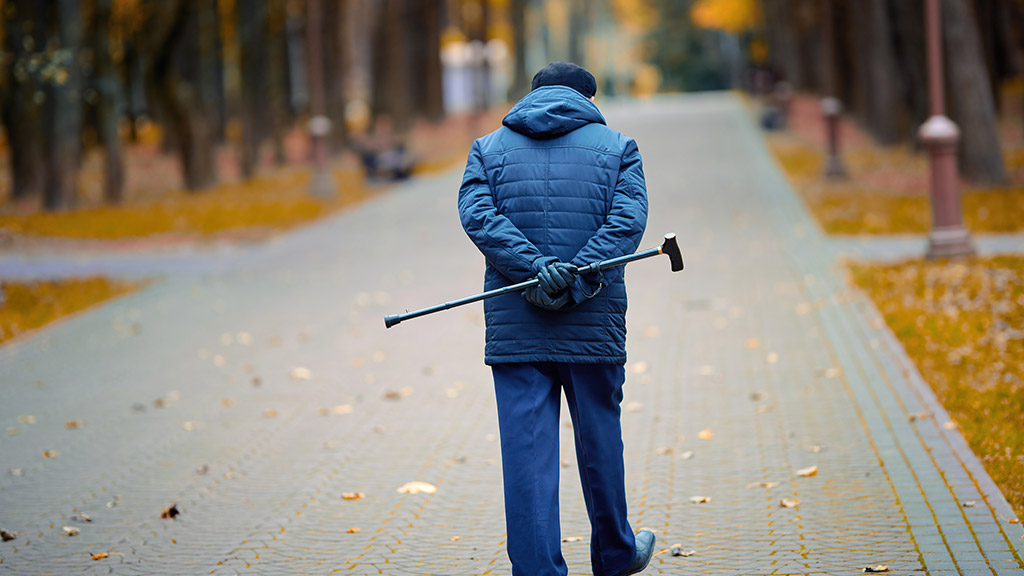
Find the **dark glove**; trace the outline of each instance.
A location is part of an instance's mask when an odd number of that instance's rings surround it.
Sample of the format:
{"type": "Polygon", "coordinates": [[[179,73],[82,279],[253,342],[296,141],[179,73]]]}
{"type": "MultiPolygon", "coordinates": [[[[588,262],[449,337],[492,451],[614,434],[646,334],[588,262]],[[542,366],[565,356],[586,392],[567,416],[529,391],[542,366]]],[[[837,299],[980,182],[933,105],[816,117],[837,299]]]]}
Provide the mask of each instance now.
{"type": "Polygon", "coordinates": [[[575,275],[571,271],[571,265],[562,262],[556,261],[543,266],[538,273],[537,278],[540,282],[540,286],[549,296],[556,296],[572,286],[575,281],[575,275]]]}
{"type": "Polygon", "coordinates": [[[539,284],[525,289],[522,296],[530,303],[535,306],[546,310],[555,311],[559,310],[568,305],[570,301],[569,293],[565,290],[560,296],[550,296],[539,284]]]}

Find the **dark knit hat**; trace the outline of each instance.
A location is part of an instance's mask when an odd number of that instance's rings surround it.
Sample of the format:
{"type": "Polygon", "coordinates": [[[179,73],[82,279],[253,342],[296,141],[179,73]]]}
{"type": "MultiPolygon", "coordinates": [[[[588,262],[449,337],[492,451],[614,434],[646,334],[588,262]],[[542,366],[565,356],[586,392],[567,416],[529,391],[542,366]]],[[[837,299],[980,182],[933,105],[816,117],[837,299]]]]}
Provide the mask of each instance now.
{"type": "Polygon", "coordinates": [[[574,89],[587,98],[591,98],[596,94],[597,86],[595,78],[589,71],[575,64],[566,62],[554,62],[537,72],[532,81],[532,90],[545,86],[566,86],[574,89]]]}

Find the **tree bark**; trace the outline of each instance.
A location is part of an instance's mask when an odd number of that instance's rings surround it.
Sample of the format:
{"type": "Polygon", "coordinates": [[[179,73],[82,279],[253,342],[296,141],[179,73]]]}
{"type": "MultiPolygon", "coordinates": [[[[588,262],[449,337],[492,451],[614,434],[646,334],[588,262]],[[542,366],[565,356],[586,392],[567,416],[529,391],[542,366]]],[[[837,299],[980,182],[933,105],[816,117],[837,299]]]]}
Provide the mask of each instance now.
{"type": "Polygon", "coordinates": [[[266,21],[265,2],[261,0],[238,0],[236,7],[238,32],[240,48],[241,102],[241,114],[240,169],[243,177],[247,179],[254,176],[259,163],[259,149],[266,132],[264,125],[266,99],[266,21]]]}
{"type": "Polygon", "coordinates": [[[918,128],[929,116],[928,89],[926,71],[927,67],[925,53],[926,39],[924,29],[924,11],[922,2],[908,2],[897,0],[891,3],[893,18],[892,22],[897,49],[900,78],[904,78],[902,98],[905,103],[909,124],[903,138],[916,146],[920,144],[916,133],[918,128]]]}
{"type": "Polygon", "coordinates": [[[796,40],[797,36],[792,8],[790,0],[763,0],[765,25],[771,58],[781,79],[788,81],[795,88],[803,88],[803,84],[796,40]]]}
{"type": "Polygon", "coordinates": [[[214,184],[216,180],[213,161],[213,151],[207,144],[213,140],[207,132],[201,109],[194,108],[197,98],[192,94],[194,87],[176,77],[173,71],[174,57],[191,23],[193,0],[179,0],[171,5],[154,2],[149,5],[152,19],[149,27],[154,43],[150,51],[151,65],[147,72],[149,91],[162,113],[163,123],[181,157],[186,189],[194,191],[206,188],[214,184]]]}
{"type": "Polygon", "coordinates": [[[526,66],[527,34],[526,12],[528,0],[511,0],[510,17],[513,30],[513,50],[514,56],[513,79],[507,98],[514,103],[530,92],[531,83],[526,66]]]}
{"type": "Polygon", "coordinates": [[[325,98],[325,112],[332,124],[329,140],[331,150],[336,151],[344,149],[347,145],[348,136],[345,120],[345,64],[348,54],[343,35],[345,21],[346,7],[341,0],[329,0],[323,3],[323,15],[321,26],[323,53],[323,71],[325,98]]]}
{"type": "Polygon", "coordinates": [[[8,55],[2,111],[2,117],[11,153],[12,199],[21,200],[41,195],[43,176],[40,106],[34,98],[37,90],[41,89],[28,64],[32,54],[44,46],[42,31],[44,22],[34,0],[8,0],[7,9],[3,11],[4,27],[3,49],[8,55]]]}
{"type": "Polygon", "coordinates": [[[958,155],[961,171],[965,177],[983,183],[1006,184],[1007,176],[1002,155],[993,96],[984,61],[977,25],[967,0],[941,0],[945,58],[947,63],[947,93],[949,97],[950,116],[960,127],[962,133],[958,155]]]}
{"type": "Polygon", "coordinates": [[[49,210],[62,210],[75,204],[75,181],[81,153],[81,69],[77,62],[82,38],[80,3],[76,0],[50,0],[56,19],[56,36],[50,40],[59,48],[52,55],[54,70],[52,77],[46,80],[44,120],[45,143],[44,148],[44,159],[46,166],[44,182],[44,205],[49,210]]]}
{"type": "Polygon", "coordinates": [[[887,0],[860,0],[858,10],[864,17],[862,23],[866,28],[866,43],[864,47],[866,59],[865,73],[866,87],[866,123],[875,138],[883,145],[891,145],[900,141],[905,131],[901,129],[901,122],[905,116],[901,113],[904,106],[901,96],[901,85],[903,78],[897,65],[887,4],[887,0]]]}
{"type": "Polygon", "coordinates": [[[124,200],[124,169],[118,131],[119,113],[122,101],[121,86],[111,54],[110,38],[111,0],[95,0],[93,11],[92,37],[93,45],[93,73],[94,85],[98,95],[96,107],[99,138],[105,149],[104,160],[104,200],[109,203],[116,204],[124,200]]]}

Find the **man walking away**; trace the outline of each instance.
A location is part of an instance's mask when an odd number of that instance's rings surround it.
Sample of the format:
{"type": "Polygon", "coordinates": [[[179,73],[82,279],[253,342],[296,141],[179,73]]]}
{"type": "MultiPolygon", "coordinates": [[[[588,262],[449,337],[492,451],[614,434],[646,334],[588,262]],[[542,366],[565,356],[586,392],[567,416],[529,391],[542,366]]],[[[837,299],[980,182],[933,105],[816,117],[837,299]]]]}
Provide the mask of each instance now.
{"type": "Polygon", "coordinates": [[[532,91],[512,108],[497,131],[474,141],[457,202],[464,230],[486,258],[485,291],[538,277],[540,284],[522,293],[494,297],[484,302],[486,325],[485,363],[492,367],[501,440],[508,553],[516,576],[564,576],[568,570],[561,552],[558,493],[560,401],[564,390],[572,421],[583,493],[591,525],[591,562],[596,576],[624,576],[642,571],[650,561],[655,543],[654,533],[645,529],[634,534],[627,519],[620,409],[624,379],[626,293],[622,267],[576,276],[568,268],[634,253],[645,230],[648,205],[641,159],[636,142],[609,128],[593,100],[597,86],[593,74],[574,64],[559,62],[540,70],[533,79],[532,91]]]}

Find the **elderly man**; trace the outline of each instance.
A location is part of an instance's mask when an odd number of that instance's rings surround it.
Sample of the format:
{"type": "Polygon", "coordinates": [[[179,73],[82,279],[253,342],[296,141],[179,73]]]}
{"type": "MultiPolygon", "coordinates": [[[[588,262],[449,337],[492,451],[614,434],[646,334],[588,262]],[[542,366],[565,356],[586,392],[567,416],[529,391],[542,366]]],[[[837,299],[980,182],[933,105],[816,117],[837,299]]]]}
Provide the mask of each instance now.
{"type": "Polygon", "coordinates": [[[549,65],[534,76],[531,92],[513,107],[498,130],[477,140],[471,150],[457,202],[465,231],[486,258],[485,285],[486,291],[537,277],[541,284],[522,293],[499,296],[485,302],[486,334],[485,363],[492,367],[501,439],[508,553],[516,576],[566,575],[567,569],[561,550],[558,497],[560,400],[563,389],[573,423],[577,458],[586,506],[592,527],[590,558],[596,576],[624,576],[642,571],[650,561],[656,539],[649,529],[634,534],[627,519],[620,409],[624,379],[626,292],[622,267],[576,276],[572,267],[635,252],[645,229],[648,207],[642,163],[636,142],[609,128],[594,102],[596,82],[591,73],[574,64],[559,62],[549,65]]]}

